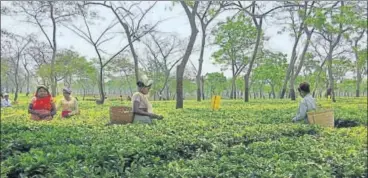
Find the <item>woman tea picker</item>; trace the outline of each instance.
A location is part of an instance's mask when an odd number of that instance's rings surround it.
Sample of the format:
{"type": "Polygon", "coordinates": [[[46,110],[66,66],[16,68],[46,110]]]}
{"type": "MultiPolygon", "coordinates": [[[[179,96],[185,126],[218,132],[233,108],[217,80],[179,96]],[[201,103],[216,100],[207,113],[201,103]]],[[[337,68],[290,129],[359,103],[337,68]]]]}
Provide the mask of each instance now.
{"type": "Polygon", "coordinates": [[[301,101],[299,105],[299,109],[298,109],[296,117],[295,117],[291,120],[294,122],[301,120],[304,120],[306,124],[307,122],[308,124],[307,112],[316,109],[316,104],[314,99],[310,93],[310,87],[308,83],[304,82],[300,84],[298,90],[300,94],[303,99],[301,101]]]}
{"type": "Polygon", "coordinates": [[[30,102],[28,111],[31,115],[31,119],[34,120],[52,120],[53,116],[56,114],[56,110],[55,105],[53,101],[53,99],[48,90],[46,86],[41,85],[37,87],[37,89],[35,95],[30,102]]]}
{"type": "Polygon", "coordinates": [[[74,115],[78,115],[80,112],[79,113],[78,103],[76,99],[76,98],[71,96],[72,91],[70,89],[66,88],[64,88],[63,91],[63,97],[58,104],[57,109],[61,108],[62,110],[62,118],[66,118],[70,117],[74,115]]]}
{"type": "Polygon", "coordinates": [[[137,84],[139,91],[133,94],[132,98],[133,112],[133,123],[141,123],[150,124],[152,123],[152,119],[159,119],[159,120],[163,119],[163,116],[158,115],[154,114],[152,110],[152,106],[148,99],[147,95],[149,91],[152,84],[152,80],[148,81],[147,80],[146,77],[144,77],[146,80],[142,80],[137,82],[137,84]]]}

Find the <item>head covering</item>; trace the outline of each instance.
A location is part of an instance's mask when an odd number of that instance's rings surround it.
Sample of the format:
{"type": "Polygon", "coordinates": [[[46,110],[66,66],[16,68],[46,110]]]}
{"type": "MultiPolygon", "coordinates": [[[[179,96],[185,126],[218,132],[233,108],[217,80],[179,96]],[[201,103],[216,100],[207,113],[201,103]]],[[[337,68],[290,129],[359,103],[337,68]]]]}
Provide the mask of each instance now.
{"type": "Polygon", "coordinates": [[[8,93],[4,93],[3,97],[4,96],[9,96],[9,94],[8,93]]]}
{"type": "Polygon", "coordinates": [[[49,92],[47,87],[44,85],[38,85],[37,88],[37,92],[40,88],[44,88],[47,92],[49,92]]]}
{"type": "Polygon", "coordinates": [[[50,95],[51,96],[49,91],[47,87],[44,85],[38,85],[36,91],[35,96],[37,96],[37,94],[40,88],[42,88],[46,90],[49,96],[50,95]]]}
{"type": "Polygon", "coordinates": [[[310,93],[310,87],[308,83],[306,82],[304,82],[300,84],[298,90],[299,92],[302,91],[306,93],[310,93]]]}
{"type": "Polygon", "coordinates": [[[36,96],[34,100],[32,100],[32,104],[33,104],[32,108],[36,110],[48,110],[50,111],[52,107],[51,102],[52,104],[53,100],[49,92],[47,87],[43,85],[38,85],[37,88],[35,95],[36,96]],[[37,97],[38,89],[42,88],[46,90],[48,94],[46,97],[42,98],[37,97]]]}
{"type": "Polygon", "coordinates": [[[72,90],[71,92],[71,89],[67,88],[65,88],[64,87],[63,92],[69,93],[67,94],[71,94],[72,90]]]}
{"type": "Polygon", "coordinates": [[[151,87],[153,83],[153,81],[148,79],[149,78],[145,75],[144,75],[140,78],[142,79],[137,82],[137,86],[141,88],[144,87],[151,87]]]}

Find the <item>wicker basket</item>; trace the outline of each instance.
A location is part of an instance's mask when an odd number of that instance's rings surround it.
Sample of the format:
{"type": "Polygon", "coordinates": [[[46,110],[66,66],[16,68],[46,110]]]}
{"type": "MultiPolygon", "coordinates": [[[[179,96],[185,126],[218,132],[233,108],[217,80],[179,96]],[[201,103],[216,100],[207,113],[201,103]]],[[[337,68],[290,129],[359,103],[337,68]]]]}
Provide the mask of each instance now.
{"type": "Polygon", "coordinates": [[[308,117],[308,122],[311,124],[316,124],[325,127],[334,127],[334,114],[332,109],[327,109],[329,110],[317,111],[312,111],[307,113],[308,117]]]}
{"type": "Polygon", "coordinates": [[[110,108],[110,123],[113,124],[125,124],[132,123],[133,121],[133,115],[132,110],[130,107],[120,106],[113,106],[111,107],[110,108]]]}

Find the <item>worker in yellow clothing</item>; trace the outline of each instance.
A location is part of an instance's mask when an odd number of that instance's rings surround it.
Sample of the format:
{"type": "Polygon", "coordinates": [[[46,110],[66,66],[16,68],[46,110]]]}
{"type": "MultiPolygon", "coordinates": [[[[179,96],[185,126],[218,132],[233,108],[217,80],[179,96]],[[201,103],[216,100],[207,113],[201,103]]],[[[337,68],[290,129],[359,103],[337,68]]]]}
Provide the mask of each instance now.
{"type": "Polygon", "coordinates": [[[70,89],[66,88],[64,88],[63,91],[63,96],[64,96],[60,101],[57,106],[57,109],[62,108],[62,118],[67,118],[74,115],[78,115],[80,112],[78,106],[78,102],[75,97],[72,97],[71,94],[72,91],[70,89]]]}

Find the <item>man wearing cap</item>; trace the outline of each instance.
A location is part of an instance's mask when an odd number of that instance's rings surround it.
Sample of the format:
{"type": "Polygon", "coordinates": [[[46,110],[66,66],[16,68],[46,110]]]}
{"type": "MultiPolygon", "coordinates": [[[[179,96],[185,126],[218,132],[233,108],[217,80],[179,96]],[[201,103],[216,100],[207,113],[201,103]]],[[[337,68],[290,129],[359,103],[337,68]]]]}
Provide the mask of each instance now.
{"type": "Polygon", "coordinates": [[[297,113],[297,115],[291,120],[294,122],[301,120],[304,120],[306,124],[307,122],[308,124],[307,112],[316,109],[316,103],[314,99],[310,93],[310,87],[308,83],[306,82],[304,82],[300,84],[298,90],[302,98],[303,98],[300,103],[299,106],[297,113]]]}
{"type": "Polygon", "coordinates": [[[74,97],[71,96],[72,91],[68,88],[64,88],[63,90],[63,94],[64,98],[62,98],[58,104],[57,109],[62,108],[62,118],[67,118],[71,116],[79,114],[78,102],[77,101],[74,97]]]}
{"type": "Polygon", "coordinates": [[[152,105],[151,104],[148,99],[147,95],[150,89],[152,84],[152,80],[147,81],[147,77],[143,77],[143,80],[137,82],[138,90],[138,92],[134,93],[132,97],[133,113],[133,123],[139,123],[150,124],[152,123],[152,119],[159,119],[159,120],[163,119],[163,116],[157,115],[153,113],[152,105]]]}
{"type": "Polygon", "coordinates": [[[11,107],[11,101],[9,99],[9,95],[10,94],[6,93],[5,92],[4,97],[1,101],[1,107],[11,107]]]}

